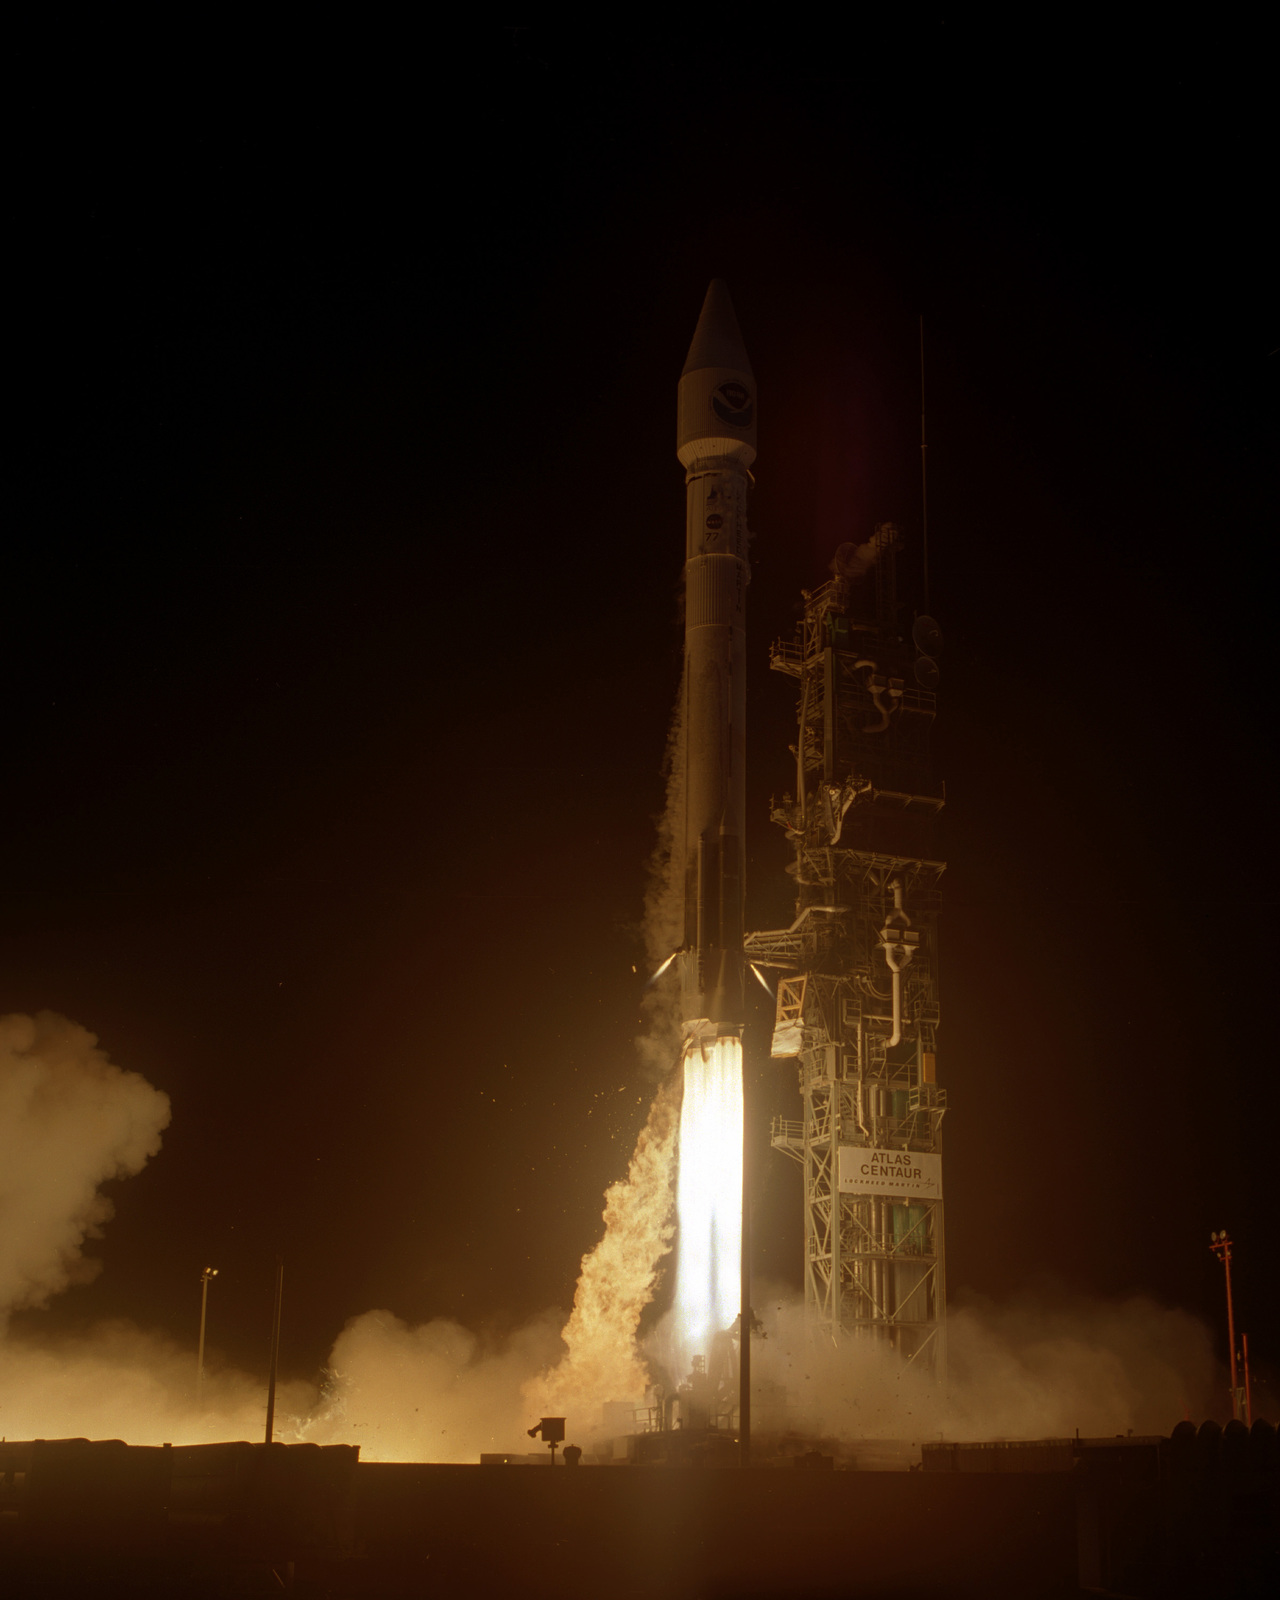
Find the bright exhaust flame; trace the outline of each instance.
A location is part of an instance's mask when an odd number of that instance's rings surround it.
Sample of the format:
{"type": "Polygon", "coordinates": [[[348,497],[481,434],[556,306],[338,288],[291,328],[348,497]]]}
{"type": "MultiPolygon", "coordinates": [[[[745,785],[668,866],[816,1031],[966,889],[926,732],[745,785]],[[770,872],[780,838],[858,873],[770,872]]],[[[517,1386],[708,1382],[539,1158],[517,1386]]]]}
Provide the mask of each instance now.
{"type": "Polygon", "coordinates": [[[741,1041],[729,1036],[704,1044],[692,1043],[685,1052],[677,1186],[678,1260],[673,1321],[680,1377],[689,1370],[694,1355],[710,1356],[713,1337],[732,1326],[740,1311],[743,1118],[741,1041]]]}

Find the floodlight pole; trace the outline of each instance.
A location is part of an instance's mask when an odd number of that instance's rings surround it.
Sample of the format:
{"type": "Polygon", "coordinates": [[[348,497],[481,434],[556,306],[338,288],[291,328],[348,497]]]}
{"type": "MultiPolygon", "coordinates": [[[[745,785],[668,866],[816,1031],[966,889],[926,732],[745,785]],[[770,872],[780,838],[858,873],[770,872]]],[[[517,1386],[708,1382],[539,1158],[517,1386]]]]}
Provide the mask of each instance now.
{"type": "Polygon", "coordinates": [[[217,1275],[217,1269],[206,1267],[203,1271],[200,1279],[201,1287],[201,1308],[198,1347],[197,1370],[197,1407],[203,1409],[204,1360],[207,1308],[207,1299],[209,1283],[212,1277],[217,1275]]]}
{"type": "Polygon", "coordinates": [[[1211,1249],[1224,1265],[1228,1321],[1232,1414],[1234,1420],[1240,1418],[1240,1398],[1238,1379],[1231,1273],[1232,1242],[1224,1229],[1223,1231],[1211,1234],[1211,1249]]]}
{"type": "Polygon", "coordinates": [[[269,1446],[273,1441],[275,1402],[280,1338],[283,1284],[283,1262],[281,1257],[277,1257],[276,1268],[267,1409],[265,1431],[265,1443],[269,1446]]]}

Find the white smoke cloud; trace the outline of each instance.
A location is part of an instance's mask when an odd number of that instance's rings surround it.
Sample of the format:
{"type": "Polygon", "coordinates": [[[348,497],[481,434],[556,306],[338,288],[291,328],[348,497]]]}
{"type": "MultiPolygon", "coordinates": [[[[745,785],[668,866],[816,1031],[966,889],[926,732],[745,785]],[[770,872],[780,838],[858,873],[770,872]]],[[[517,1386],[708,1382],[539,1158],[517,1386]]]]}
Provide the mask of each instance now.
{"type": "Polygon", "coordinates": [[[522,1393],[536,1372],[553,1359],[558,1346],[559,1313],[549,1312],[502,1341],[486,1341],[456,1322],[441,1319],[413,1327],[386,1311],[372,1311],[352,1319],[338,1338],[330,1358],[332,1377],[321,1405],[297,1429],[299,1436],[318,1443],[342,1442],[359,1444],[363,1459],[376,1461],[473,1462],[485,1452],[527,1452],[537,1449],[524,1432],[537,1418],[522,1393]]]}
{"type": "Polygon", "coordinates": [[[1137,1295],[1113,1302],[1084,1296],[1025,1293],[1002,1305],[976,1298],[951,1310],[947,1320],[948,1376],[940,1385],[873,1341],[850,1341],[839,1348],[806,1339],[802,1306],[776,1297],[760,1314],[768,1336],[752,1345],[760,1429],[844,1440],[1011,1439],[1112,1435],[1125,1432],[1167,1434],[1184,1415],[1199,1418],[1211,1412],[1218,1382],[1208,1330],[1192,1316],[1137,1295]]]}
{"type": "Polygon", "coordinates": [[[1138,1294],[1115,1300],[1029,1290],[1002,1304],[974,1297],[961,1304],[949,1317],[950,1382],[943,1422],[952,1438],[1062,1437],[1078,1428],[1083,1436],[1123,1433],[1167,1433],[1187,1415],[1198,1419],[1214,1411],[1219,1386],[1210,1333],[1196,1317],[1138,1294]]]}
{"type": "Polygon", "coordinates": [[[98,1191],[103,1182],[136,1174],[159,1149],[161,1133],[170,1120],[169,1099],[139,1075],[112,1064],[85,1027],[44,1010],[33,1017],[15,1014],[0,1017],[0,1327],[11,1310],[42,1305],[70,1284],[90,1280],[101,1267],[81,1254],[85,1240],[96,1237],[113,1213],[112,1202],[98,1191]]]}
{"type": "MultiPolygon", "coordinates": [[[[605,1399],[636,1395],[647,1379],[634,1337],[661,1258],[670,1245],[671,1168],[678,1107],[669,1088],[660,1092],[627,1173],[606,1195],[604,1238],[586,1257],[574,1311],[560,1337],[561,1311],[547,1311],[504,1340],[487,1339],[446,1320],[413,1327],[382,1310],[352,1319],[334,1343],[326,1385],[286,1382],[278,1389],[276,1438],[357,1443],[371,1460],[472,1461],[482,1452],[532,1449],[523,1430],[555,1400],[586,1424],[605,1399]]],[[[81,1251],[113,1214],[101,1184],[137,1173],[157,1150],[170,1114],[168,1098],[136,1074],[112,1064],[87,1029],[51,1013],[0,1018],[0,1313],[45,1304],[52,1295],[99,1270],[81,1251]]],[[[113,1321],[72,1337],[0,1337],[0,1435],[14,1437],[120,1437],[137,1444],[263,1437],[266,1388],[261,1378],[223,1368],[209,1351],[202,1406],[196,1404],[194,1350],[128,1323],[113,1321]]]]}
{"type": "MultiPolygon", "coordinates": [[[[101,1265],[83,1255],[85,1241],[99,1236],[114,1210],[100,1185],[137,1174],[158,1149],[171,1114],[168,1098],[138,1074],[113,1064],[88,1029],[48,1011],[0,1017],[0,1335],[4,1335],[9,1311],[42,1306],[57,1292],[95,1276],[101,1265]]],[[[124,1322],[111,1322],[74,1337],[3,1336],[0,1340],[0,1435],[7,1437],[120,1437],[137,1444],[186,1443],[214,1437],[261,1437],[265,1419],[263,1385],[241,1373],[220,1371],[215,1360],[207,1368],[204,1411],[195,1406],[195,1351],[124,1322]]],[[[279,1406],[305,1415],[314,1400],[314,1389],[306,1384],[283,1386],[279,1406]]]]}
{"type": "MultiPolygon", "coordinates": [[[[265,1421],[265,1383],[242,1372],[221,1369],[215,1359],[206,1363],[203,1407],[197,1407],[195,1396],[196,1363],[194,1345],[180,1346],[166,1336],[122,1321],[98,1324],[79,1336],[59,1339],[9,1338],[0,1343],[0,1435],[13,1439],[82,1437],[119,1438],[136,1445],[183,1444],[235,1439],[263,1440],[265,1421]]],[[[293,1380],[277,1387],[277,1438],[288,1442],[297,1436],[295,1419],[304,1418],[316,1402],[315,1385],[293,1380]]]]}
{"type": "MultiPolygon", "coordinates": [[[[800,1306],[761,1287],[756,1304],[769,1336],[754,1345],[757,1431],[856,1441],[1041,1437],[1167,1431],[1182,1417],[1210,1415],[1223,1387],[1206,1329],[1189,1315],[1139,1296],[1113,1301],[1040,1293],[997,1304],[972,1298],[949,1315],[949,1378],[942,1387],[874,1345],[850,1344],[837,1351],[806,1340],[800,1306]]],[[[561,1331],[563,1313],[547,1311],[504,1340],[488,1339],[447,1320],[412,1327],[384,1310],[355,1317],[338,1336],[323,1392],[307,1382],[284,1382],[277,1395],[277,1438],[357,1443],[372,1460],[474,1461],[481,1452],[533,1450],[523,1431],[542,1413],[567,1415],[571,1433],[589,1446],[605,1400],[635,1400],[646,1376],[646,1352],[662,1331],[637,1344],[637,1329],[671,1238],[671,1178],[678,1095],[674,1079],[659,1095],[627,1174],[606,1195],[604,1238],[584,1259],[574,1310],[561,1331]]],[[[81,1250],[111,1214],[99,1185],[137,1172],[157,1149],[170,1113],[167,1098],[139,1076],[110,1064],[91,1033],[62,1017],[0,1018],[0,1307],[36,1306],[94,1269],[81,1250]]],[[[0,1352],[0,1435],[118,1437],[141,1444],[263,1437],[264,1379],[221,1367],[211,1352],[202,1409],[195,1404],[194,1350],[163,1336],[117,1321],[62,1340],[5,1337],[0,1352]]]]}

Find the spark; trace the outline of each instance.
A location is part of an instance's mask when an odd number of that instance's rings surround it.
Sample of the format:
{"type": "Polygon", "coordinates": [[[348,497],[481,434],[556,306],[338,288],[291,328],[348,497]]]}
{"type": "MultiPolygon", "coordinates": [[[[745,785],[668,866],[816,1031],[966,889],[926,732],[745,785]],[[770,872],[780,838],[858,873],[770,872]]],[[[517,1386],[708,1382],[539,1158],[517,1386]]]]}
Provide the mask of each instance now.
{"type": "Polygon", "coordinates": [[[771,987],[759,967],[753,962],[749,964],[752,971],[768,995],[772,1000],[776,998],[774,990],[771,987]]]}
{"type": "Polygon", "coordinates": [[[654,972],[645,985],[645,991],[651,988],[657,981],[669,968],[681,952],[677,950],[671,953],[654,972]]]}

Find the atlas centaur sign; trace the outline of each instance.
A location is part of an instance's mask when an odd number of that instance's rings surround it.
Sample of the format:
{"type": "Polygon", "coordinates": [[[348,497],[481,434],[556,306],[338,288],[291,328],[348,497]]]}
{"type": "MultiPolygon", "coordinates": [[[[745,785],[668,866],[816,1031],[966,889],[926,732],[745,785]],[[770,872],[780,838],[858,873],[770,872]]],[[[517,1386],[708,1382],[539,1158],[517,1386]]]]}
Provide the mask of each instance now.
{"type": "Polygon", "coordinates": [[[941,1155],[920,1152],[840,1145],[838,1164],[838,1186],[841,1193],[885,1195],[894,1194],[909,1198],[934,1200],[942,1197],[941,1155]]]}

